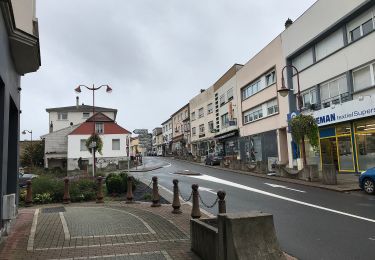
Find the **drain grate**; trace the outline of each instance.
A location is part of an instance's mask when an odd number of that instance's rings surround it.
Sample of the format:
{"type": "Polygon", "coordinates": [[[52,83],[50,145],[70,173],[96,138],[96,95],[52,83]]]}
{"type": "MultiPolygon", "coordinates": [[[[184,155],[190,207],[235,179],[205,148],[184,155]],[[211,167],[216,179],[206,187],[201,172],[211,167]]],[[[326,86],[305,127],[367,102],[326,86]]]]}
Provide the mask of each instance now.
{"type": "Polygon", "coordinates": [[[43,208],[42,210],[42,213],[55,213],[64,212],[66,211],[64,207],[51,207],[47,208],[43,208]]]}

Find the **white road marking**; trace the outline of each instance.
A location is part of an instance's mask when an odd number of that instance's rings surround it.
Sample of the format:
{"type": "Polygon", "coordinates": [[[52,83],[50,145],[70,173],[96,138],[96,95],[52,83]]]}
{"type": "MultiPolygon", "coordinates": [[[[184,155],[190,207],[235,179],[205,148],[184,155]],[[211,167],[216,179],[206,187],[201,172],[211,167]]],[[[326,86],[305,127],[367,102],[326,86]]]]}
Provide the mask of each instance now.
{"type": "Polygon", "coordinates": [[[66,220],[64,216],[63,212],[59,212],[59,214],[63,228],[65,239],[65,240],[69,240],[71,238],[69,230],[67,224],[66,220]]]}
{"type": "Polygon", "coordinates": [[[28,240],[27,251],[31,251],[33,250],[35,235],[37,226],[39,211],[39,209],[36,209],[34,213],[34,215],[31,229],[29,238],[28,240]]]}
{"type": "Polygon", "coordinates": [[[199,176],[189,176],[187,177],[195,178],[218,183],[246,190],[257,193],[287,201],[306,206],[326,211],[341,215],[342,215],[358,219],[370,222],[375,223],[375,219],[366,218],[364,217],[348,213],[332,209],[317,205],[297,200],[272,193],[261,190],[236,183],[225,180],[218,178],[206,175],[203,175],[199,176]]]}
{"type": "Polygon", "coordinates": [[[162,166],[162,168],[167,168],[171,166],[171,163],[167,164],[169,165],[162,166]]]}
{"type": "Polygon", "coordinates": [[[304,191],[295,189],[286,187],[286,186],[274,184],[268,183],[263,183],[265,184],[275,188],[281,188],[294,191],[302,193],[307,193],[304,191]]]}
{"type": "Polygon", "coordinates": [[[369,240],[375,241],[375,238],[370,237],[369,240]]]}
{"type": "Polygon", "coordinates": [[[212,190],[212,189],[204,187],[199,187],[199,190],[208,192],[216,195],[217,193],[212,190]]]}

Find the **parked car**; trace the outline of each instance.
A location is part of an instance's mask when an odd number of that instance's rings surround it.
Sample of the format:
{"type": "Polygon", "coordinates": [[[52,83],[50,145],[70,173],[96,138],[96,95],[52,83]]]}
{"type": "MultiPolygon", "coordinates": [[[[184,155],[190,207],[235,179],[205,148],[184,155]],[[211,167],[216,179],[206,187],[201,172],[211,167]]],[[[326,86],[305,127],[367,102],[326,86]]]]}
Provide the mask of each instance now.
{"type": "Polygon", "coordinates": [[[359,178],[359,185],[362,190],[369,194],[374,194],[375,192],[375,167],[373,168],[371,168],[361,173],[361,174],[359,178]]]}
{"type": "Polygon", "coordinates": [[[27,181],[29,180],[33,180],[31,179],[37,178],[37,175],[29,173],[23,173],[19,172],[19,187],[26,187],[27,181]]]}
{"type": "Polygon", "coordinates": [[[211,165],[212,166],[216,164],[220,164],[220,162],[223,158],[223,156],[216,152],[212,153],[209,153],[207,156],[205,160],[205,164],[207,165],[211,165]]]}

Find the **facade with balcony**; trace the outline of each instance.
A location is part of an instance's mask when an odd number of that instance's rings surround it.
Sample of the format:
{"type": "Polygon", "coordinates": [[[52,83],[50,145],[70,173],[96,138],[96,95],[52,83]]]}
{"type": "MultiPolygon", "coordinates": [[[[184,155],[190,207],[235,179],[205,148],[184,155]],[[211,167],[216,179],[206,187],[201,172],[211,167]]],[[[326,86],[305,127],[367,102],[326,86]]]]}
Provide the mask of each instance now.
{"type": "Polygon", "coordinates": [[[157,127],[153,129],[152,134],[152,155],[156,156],[161,156],[163,153],[163,148],[162,150],[163,142],[163,138],[162,127],[157,127]]]}
{"type": "MultiPolygon", "coordinates": [[[[299,71],[300,84],[303,100],[303,113],[314,115],[319,126],[320,144],[319,149],[314,151],[306,141],[307,160],[309,164],[333,164],[339,172],[359,172],[375,166],[375,53],[374,49],[375,41],[375,1],[361,0],[350,1],[330,0],[319,0],[312,6],[288,28],[281,34],[283,50],[287,63],[295,66],[299,71]]],[[[296,95],[297,89],[297,75],[289,69],[288,74],[288,86],[296,95]]],[[[289,95],[290,111],[296,111],[296,100],[295,95],[289,95]]],[[[293,149],[289,149],[290,153],[289,158],[293,162],[293,149]]]]}
{"type": "Polygon", "coordinates": [[[162,123],[162,136],[163,140],[162,149],[162,156],[167,156],[172,154],[172,146],[173,128],[172,120],[170,117],[169,119],[162,123]]]}
{"type": "Polygon", "coordinates": [[[19,156],[20,116],[21,76],[38,70],[41,64],[40,53],[38,29],[38,21],[35,15],[35,0],[2,0],[0,3],[0,184],[0,240],[10,232],[10,220],[16,216],[16,203],[18,203],[18,182],[19,156]]]}
{"type": "Polygon", "coordinates": [[[215,133],[214,129],[216,129],[215,124],[215,113],[214,90],[214,85],[205,90],[201,90],[201,93],[196,96],[190,100],[189,104],[190,110],[191,134],[191,153],[195,156],[205,156],[209,153],[215,151],[215,146],[216,144],[214,139],[215,133]]]}
{"type": "Polygon", "coordinates": [[[189,151],[188,152],[190,132],[189,124],[190,126],[189,115],[189,104],[186,104],[171,116],[173,129],[172,130],[172,154],[179,155],[179,156],[183,155],[187,155],[189,151]]]}
{"type": "Polygon", "coordinates": [[[214,85],[214,101],[213,106],[215,117],[214,124],[214,128],[208,130],[215,134],[215,151],[224,156],[231,157],[237,157],[239,154],[239,132],[238,121],[241,117],[239,111],[240,107],[238,106],[237,89],[237,73],[244,66],[239,64],[234,64],[214,85]]]}

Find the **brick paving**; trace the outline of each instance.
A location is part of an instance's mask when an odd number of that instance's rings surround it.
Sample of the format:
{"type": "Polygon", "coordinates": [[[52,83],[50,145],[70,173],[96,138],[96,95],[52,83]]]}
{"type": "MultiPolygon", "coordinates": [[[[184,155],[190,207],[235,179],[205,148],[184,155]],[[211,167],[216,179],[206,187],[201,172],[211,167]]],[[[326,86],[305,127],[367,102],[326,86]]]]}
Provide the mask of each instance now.
{"type": "Polygon", "coordinates": [[[64,207],[60,205],[50,205],[40,208],[36,207],[24,209],[20,209],[17,219],[13,227],[13,231],[6,241],[0,247],[0,259],[124,259],[128,260],[159,259],[199,259],[190,251],[189,228],[190,213],[191,207],[186,204],[182,205],[182,214],[176,215],[171,213],[172,205],[163,205],[157,208],[151,208],[149,203],[126,204],[121,202],[112,202],[104,204],[86,203],[71,204],[64,207]]]}

